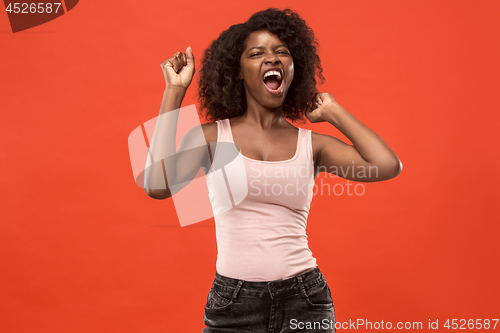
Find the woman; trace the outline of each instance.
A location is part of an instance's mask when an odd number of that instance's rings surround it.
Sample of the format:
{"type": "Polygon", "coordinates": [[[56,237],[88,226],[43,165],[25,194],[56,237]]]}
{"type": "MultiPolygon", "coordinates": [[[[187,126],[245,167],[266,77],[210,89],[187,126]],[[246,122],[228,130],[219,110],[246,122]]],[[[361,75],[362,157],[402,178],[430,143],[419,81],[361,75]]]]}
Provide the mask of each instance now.
{"type": "MultiPolygon", "coordinates": [[[[221,34],[204,53],[199,82],[199,96],[206,118],[213,121],[202,126],[207,146],[212,142],[231,142],[238,146],[247,171],[249,192],[243,201],[215,217],[218,252],[216,275],[208,295],[204,318],[205,332],[335,332],[335,311],[329,287],[308,247],[306,225],[315,177],[321,172],[329,172],[353,181],[372,182],[390,179],[401,173],[402,165],[397,156],[380,137],[348,112],[328,92],[317,93],[316,76],[323,81],[321,65],[313,32],[297,14],[289,10],[269,9],[255,14],[245,23],[232,26],[221,34]],[[295,127],[289,121],[301,120],[305,116],[311,123],[328,122],[340,130],[354,145],[349,145],[334,137],[295,127]],[[350,168],[372,170],[377,172],[341,172],[350,168]],[[306,173],[289,173],[305,167],[306,173]]],[[[195,71],[192,51],[189,46],[185,53],[179,52],[162,63],[166,86],[160,115],[178,109],[195,71]]],[[[181,174],[194,176],[202,166],[206,172],[217,158],[217,147],[214,152],[207,149],[209,156],[195,154],[189,159],[178,158],[172,171],[166,172],[169,183],[181,183],[181,174]]],[[[221,205],[218,190],[207,175],[207,182],[214,211],[221,205]]],[[[170,188],[156,189],[146,186],[147,194],[154,198],[163,199],[172,195],[170,188]]],[[[155,134],[167,131],[167,125],[161,129],[157,123],[155,134]]],[[[149,169],[146,178],[152,179],[154,173],[149,169]]]]}

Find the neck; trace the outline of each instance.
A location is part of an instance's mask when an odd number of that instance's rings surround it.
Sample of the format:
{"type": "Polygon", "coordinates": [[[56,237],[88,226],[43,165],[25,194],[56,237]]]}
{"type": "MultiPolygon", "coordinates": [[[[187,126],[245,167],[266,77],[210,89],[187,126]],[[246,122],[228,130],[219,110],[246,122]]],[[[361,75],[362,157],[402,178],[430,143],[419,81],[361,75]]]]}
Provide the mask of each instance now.
{"type": "Polygon", "coordinates": [[[244,114],[238,117],[238,121],[240,121],[254,125],[258,126],[262,129],[267,129],[275,126],[279,126],[289,122],[284,118],[282,105],[275,108],[268,108],[258,103],[251,99],[251,102],[247,104],[247,109],[244,114]]]}

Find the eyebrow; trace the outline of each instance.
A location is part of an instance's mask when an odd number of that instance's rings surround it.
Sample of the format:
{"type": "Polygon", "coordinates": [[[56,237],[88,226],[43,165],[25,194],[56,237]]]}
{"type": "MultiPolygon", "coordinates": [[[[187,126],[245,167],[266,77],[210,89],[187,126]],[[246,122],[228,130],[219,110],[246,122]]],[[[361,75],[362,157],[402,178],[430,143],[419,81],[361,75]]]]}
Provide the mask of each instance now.
{"type": "MultiPolygon", "coordinates": [[[[259,49],[261,50],[265,48],[261,46],[254,46],[256,47],[252,47],[245,52],[248,52],[253,49],[259,49]]],[[[274,49],[281,47],[286,47],[287,49],[287,46],[283,44],[280,44],[276,46],[275,45],[274,49]]]]}

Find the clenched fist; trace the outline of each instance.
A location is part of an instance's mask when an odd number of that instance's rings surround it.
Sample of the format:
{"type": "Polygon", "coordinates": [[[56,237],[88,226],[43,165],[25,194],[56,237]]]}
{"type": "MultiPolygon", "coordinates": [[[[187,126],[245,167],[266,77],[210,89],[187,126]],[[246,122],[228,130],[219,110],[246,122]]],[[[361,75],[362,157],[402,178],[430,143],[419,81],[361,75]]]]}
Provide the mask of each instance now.
{"type": "Polygon", "coordinates": [[[324,92],[320,92],[315,95],[312,102],[312,106],[306,112],[306,116],[311,123],[328,121],[331,117],[331,116],[339,113],[345,110],[341,105],[337,103],[331,94],[324,92]]]}
{"type": "Polygon", "coordinates": [[[161,63],[161,67],[164,74],[165,79],[166,83],[166,89],[173,88],[178,88],[186,90],[190,84],[194,75],[195,71],[194,61],[194,57],[190,46],[186,49],[186,53],[178,52],[168,59],[161,63]]]}

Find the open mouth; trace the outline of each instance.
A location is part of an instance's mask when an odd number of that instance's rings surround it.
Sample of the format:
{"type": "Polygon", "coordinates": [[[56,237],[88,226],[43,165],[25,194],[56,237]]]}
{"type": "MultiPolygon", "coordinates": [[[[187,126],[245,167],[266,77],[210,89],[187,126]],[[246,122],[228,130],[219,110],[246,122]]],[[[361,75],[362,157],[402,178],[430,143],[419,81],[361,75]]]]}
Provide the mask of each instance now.
{"type": "Polygon", "coordinates": [[[266,71],[263,78],[263,82],[270,92],[278,92],[280,91],[282,86],[283,78],[282,74],[280,70],[271,69],[266,71]]]}

